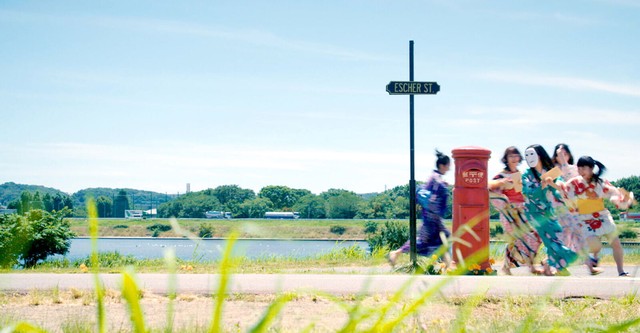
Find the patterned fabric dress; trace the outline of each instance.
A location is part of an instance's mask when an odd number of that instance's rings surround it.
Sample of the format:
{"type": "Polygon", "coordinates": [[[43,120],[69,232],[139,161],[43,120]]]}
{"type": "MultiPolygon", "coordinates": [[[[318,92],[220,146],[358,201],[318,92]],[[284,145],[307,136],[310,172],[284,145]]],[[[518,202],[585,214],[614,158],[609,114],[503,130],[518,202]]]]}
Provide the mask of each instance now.
{"type": "Polygon", "coordinates": [[[553,187],[549,186],[542,188],[540,181],[538,181],[533,173],[538,171],[527,169],[522,177],[523,185],[523,191],[525,198],[525,213],[528,220],[538,233],[544,245],[547,252],[549,265],[559,270],[563,270],[577,258],[577,254],[562,243],[557,234],[562,233],[562,228],[557,219],[552,204],[553,200],[561,200],[561,198],[553,187]]]}
{"type": "MultiPolygon", "coordinates": [[[[443,233],[445,237],[449,237],[450,233],[444,225],[442,218],[446,211],[449,192],[447,185],[443,178],[443,175],[435,169],[432,174],[425,184],[421,185],[417,192],[416,198],[418,202],[422,207],[423,223],[418,233],[416,241],[417,254],[425,256],[430,255],[443,244],[440,233],[443,233]]],[[[410,241],[408,241],[400,248],[404,254],[410,252],[410,241]]]]}
{"type": "Polygon", "coordinates": [[[619,208],[626,209],[634,199],[623,201],[623,195],[620,190],[605,180],[598,183],[587,183],[581,176],[577,176],[565,183],[564,188],[570,200],[575,201],[577,208],[577,215],[579,219],[579,225],[585,237],[595,236],[599,237],[603,236],[612,237],[616,235],[616,227],[609,211],[604,206],[603,199],[608,199],[619,208]]]}
{"type": "MultiPolygon", "coordinates": [[[[526,220],[524,210],[524,205],[525,199],[521,191],[516,187],[510,186],[512,188],[504,188],[489,192],[491,204],[500,212],[500,220],[507,240],[507,244],[505,250],[505,266],[510,268],[523,266],[533,266],[535,258],[542,242],[534,228],[526,220]]],[[[495,180],[506,178],[510,178],[513,173],[504,170],[493,178],[495,180]]]]}
{"type": "MultiPolygon", "coordinates": [[[[586,246],[585,239],[580,220],[575,213],[575,210],[571,204],[568,204],[568,199],[564,198],[560,200],[554,197],[552,204],[560,224],[562,228],[562,232],[558,235],[563,244],[576,253],[584,253],[586,246]]],[[[561,168],[562,175],[558,180],[565,182],[573,178],[578,175],[577,166],[566,164],[559,167],[561,168]]]]}

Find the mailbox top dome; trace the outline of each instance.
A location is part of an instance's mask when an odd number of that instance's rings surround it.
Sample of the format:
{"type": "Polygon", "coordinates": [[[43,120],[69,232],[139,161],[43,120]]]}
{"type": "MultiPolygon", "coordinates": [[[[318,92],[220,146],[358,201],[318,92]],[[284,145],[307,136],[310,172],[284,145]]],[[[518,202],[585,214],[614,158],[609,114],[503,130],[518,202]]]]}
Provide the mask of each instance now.
{"type": "Polygon", "coordinates": [[[482,147],[476,146],[462,146],[464,147],[459,147],[452,150],[452,158],[465,157],[484,157],[488,158],[491,154],[490,150],[482,147]]]}

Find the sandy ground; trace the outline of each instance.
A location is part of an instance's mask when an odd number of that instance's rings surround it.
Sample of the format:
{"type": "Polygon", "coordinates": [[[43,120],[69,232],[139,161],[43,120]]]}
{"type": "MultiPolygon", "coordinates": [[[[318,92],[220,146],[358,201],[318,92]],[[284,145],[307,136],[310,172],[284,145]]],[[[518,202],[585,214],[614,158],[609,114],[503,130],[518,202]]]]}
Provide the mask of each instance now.
{"type": "MultiPolygon", "coordinates": [[[[0,297],[0,306],[2,310],[0,317],[0,328],[9,322],[26,321],[52,332],[62,332],[64,328],[84,327],[95,332],[97,310],[93,294],[77,290],[71,291],[61,291],[56,295],[50,291],[31,292],[27,294],[5,294],[0,297]]],[[[345,296],[336,300],[314,295],[298,295],[284,307],[280,314],[272,325],[282,332],[298,332],[311,327],[313,332],[334,332],[342,328],[348,318],[348,311],[340,305],[352,306],[357,303],[355,296],[345,296]]],[[[272,295],[230,295],[224,304],[223,313],[224,331],[231,332],[246,331],[258,323],[269,306],[276,297],[272,295]]],[[[199,327],[203,332],[210,324],[214,303],[212,297],[201,295],[179,295],[174,304],[174,326],[176,330],[191,331],[199,327]]],[[[132,331],[132,325],[129,319],[127,306],[116,291],[108,291],[105,300],[108,332],[132,331]]],[[[140,301],[144,314],[145,323],[150,328],[160,330],[166,327],[169,300],[166,296],[145,293],[140,301]]],[[[445,304],[435,303],[422,308],[420,321],[441,320],[452,320],[456,315],[456,308],[445,304]]],[[[389,302],[388,296],[370,296],[359,302],[366,308],[378,308],[389,302]]]]}

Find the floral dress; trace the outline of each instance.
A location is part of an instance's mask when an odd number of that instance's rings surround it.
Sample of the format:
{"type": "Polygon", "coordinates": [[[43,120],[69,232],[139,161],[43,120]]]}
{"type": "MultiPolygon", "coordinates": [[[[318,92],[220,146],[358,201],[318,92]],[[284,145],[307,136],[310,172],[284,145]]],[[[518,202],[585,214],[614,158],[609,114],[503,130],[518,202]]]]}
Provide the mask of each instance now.
{"type": "Polygon", "coordinates": [[[614,237],[617,230],[610,212],[604,206],[603,199],[608,199],[619,208],[628,208],[632,201],[632,199],[623,202],[623,195],[620,190],[605,180],[597,183],[592,182],[587,183],[581,175],[573,178],[564,184],[563,188],[567,194],[568,198],[576,204],[577,208],[576,214],[579,219],[579,226],[586,237],[594,236],[599,237],[603,236],[614,237]]]}
{"type": "Polygon", "coordinates": [[[528,168],[522,176],[523,187],[523,191],[525,198],[525,214],[528,220],[538,233],[545,247],[548,257],[547,261],[549,265],[559,270],[564,270],[571,263],[576,260],[578,254],[563,244],[558,235],[562,231],[562,227],[558,222],[552,202],[561,198],[555,189],[551,186],[547,186],[543,188],[539,180],[540,174],[534,175],[537,171],[528,168]]]}
{"type": "MultiPolygon", "coordinates": [[[[527,221],[524,210],[525,199],[522,193],[517,187],[511,186],[504,187],[490,192],[490,199],[491,203],[500,213],[500,221],[504,230],[507,240],[507,244],[505,250],[505,266],[510,268],[519,267],[522,265],[533,266],[535,258],[542,242],[538,234],[535,230],[527,221]]],[[[514,172],[504,170],[493,178],[495,180],[506,178],[510,178],[514,172]]]]}
{"type": "MultiPolygon", "coordinates": [[[[416,242],[417,254],[427,256],[431,254],[443,244],[440,234],[442,233],[446,238],[450,236],[449,230],[445,227],[442,219],[447,209],[447,201],[449,194],[449,190],[447,184],[444,180],[442,174],[435,169],[432,174],[425,184],[421,185],[417,192],[416,198],[418,202],[422,207],[423,222],[417,236],[416,242]]],[[[408,241],[400,248],[404,254],[410,251],[410,241],[408,241]]]]}
{"type": "MultiPolygon", "coordinates": [[[[558,235],[563,244],[568,247],[573,251],[579,253],[584,253],[586,246],[584,234],[582,230],[580,220],[573,210],[575,210],[570,203],[568,205],[568,199],[563,196],[561,200],[555,196],[552,204],[562,229],[561,233],[558,235]]],[[[561,168],[562,175],[558,180],[564,183],[578,175],[577,166],[566,164],[559,167],[561,168]]]]}

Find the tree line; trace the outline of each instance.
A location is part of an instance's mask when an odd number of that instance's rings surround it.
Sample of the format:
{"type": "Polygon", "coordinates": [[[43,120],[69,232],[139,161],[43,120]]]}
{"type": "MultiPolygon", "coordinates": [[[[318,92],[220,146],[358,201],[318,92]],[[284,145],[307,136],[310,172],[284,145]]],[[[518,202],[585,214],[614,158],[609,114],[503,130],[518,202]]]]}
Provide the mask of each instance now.
{"type": "MultiPolygon", "coordinates": [[[[77,199],[82,195],[74,194],[73,198],[68,195],[23,191],[19,197],[9,203],[8,208],[16,209],[22,214],[32,209],[40,209],[50,212],[58,211],[67,206],[70,216],[85,217],[84,198],[90,196],[95,198],[99,217],[124,217],[124,211],[128,209],[148,209],[157,208],[157,216],[161,218],[205,218],[205,211],[218,211],[231,212],[234,218],[262,218],[267,211],[298,212],[301,218],[318,219],[405,219],[409,217],[409,184],[394,187],[381,193],[361,194],[342,189],[331,189],[316,195],[305,189],[297,189],[279,185],[266,186],[257,193],[250,189],[241,188],[237,185],[224,185],[202,191],[192,192],[177,196],[126,189],[115,190],[111,189],[82,190],[83,200],[77,199]]],[[[640,176],[631,176],[612,182],[615,186],[640,194],[640,176]]],[[[614,215],[620,212],[612,203],[606,202],[607,207],[614,215]]],[[[451,218],[452,195],[450,194],[446,218],[451,218]]],[[[498,213],[491,208],[491,218],[498,218],[498,213]]],[[[419,215],[419,206],[415,212],[419,215]]]]}

